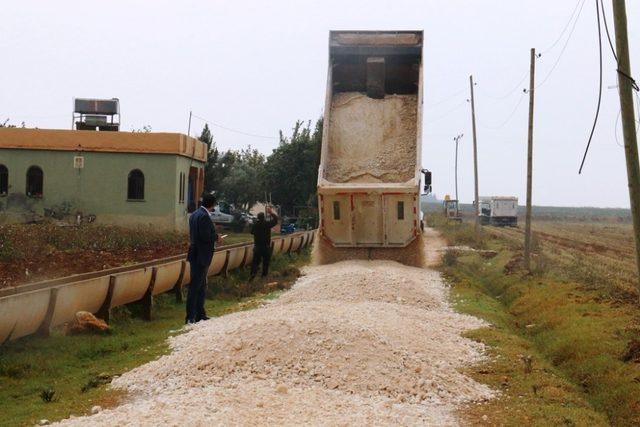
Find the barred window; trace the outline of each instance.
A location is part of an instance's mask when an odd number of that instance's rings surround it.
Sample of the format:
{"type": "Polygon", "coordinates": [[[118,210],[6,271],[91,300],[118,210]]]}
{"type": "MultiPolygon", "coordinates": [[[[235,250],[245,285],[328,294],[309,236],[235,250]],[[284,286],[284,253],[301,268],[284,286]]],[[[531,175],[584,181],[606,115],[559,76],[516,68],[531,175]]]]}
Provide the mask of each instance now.
{"type": "Polygon", "coordinates": [[[127,200],[144,200],[144,174],[138,169],[134,169],[129,173],[128,178],[128,187],[127,200]]]}
{"type": "Polygon", "coordinates": [[[333,219],[336,220],[340,220],[340,202],[338,201],[334,201],[333,204],[333,219]]]}
{"type": "Polygon", "coordinates": [[[26,181],[26,195],[30,197],[34,197],[39,198],[43,196],[43,172],[41,168],[37,166],[32,166],[27,170],[26,181]]]}
{"type": "Polygon", "coordinates": [[[8,193],[8,170],[6,166],[1,164],[0,165],[0,196],[5,195],[8,193]]]}

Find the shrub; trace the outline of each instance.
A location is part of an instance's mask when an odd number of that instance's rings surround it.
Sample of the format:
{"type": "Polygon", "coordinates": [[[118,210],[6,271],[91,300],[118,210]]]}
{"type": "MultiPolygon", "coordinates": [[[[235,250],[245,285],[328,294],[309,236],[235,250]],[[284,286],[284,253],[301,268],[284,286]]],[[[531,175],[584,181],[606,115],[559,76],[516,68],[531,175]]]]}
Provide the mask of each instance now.
{"type": "Polygon", "coordinates": [[[447,250],[444,254],[442,260],[443,265],[447,267],[451,267],[456,265],[457,264],[458,256],[458,252],[454,250],[447,250]]]}

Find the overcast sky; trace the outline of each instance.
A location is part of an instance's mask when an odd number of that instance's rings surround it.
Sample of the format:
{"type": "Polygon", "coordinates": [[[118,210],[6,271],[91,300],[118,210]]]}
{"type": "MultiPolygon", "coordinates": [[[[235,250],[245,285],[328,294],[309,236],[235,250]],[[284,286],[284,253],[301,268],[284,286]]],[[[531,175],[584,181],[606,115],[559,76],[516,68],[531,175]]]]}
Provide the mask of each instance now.
{"type": "MultiPolygon", "coordinates": [[[[459,169],[460,200],[467,202],[473,199],[472,142],[469,97],[469,74],[477,81],[476,92],[480,188],[481,195],[516,195],[524,203],[526,175],[527,98],[521,90],[528,85],[530,47],[544,53],[537,61],[535,113],[534,152],[534,205],[629,207],[624,152],[615,139],[615,124],[619,109],[616,85],[615,63],[604,38],[604,89],[600,119],[583,175],[577,173],[596,109],[598,82],[598,51],[595,0],[586,0],[564,54],[560,55],[573,27],[572,14],[584,0],[364,1],[158,1],[111,0],[107,2],[8,0],[2,2],[0,119],[42,128],[70,128],[73,97],[120,97],[123,131],[150,125],[154,131],[186,132],[189,112],[208,119],[220,149],[240,148],[250,144],[268,155],[277,144],[278,129],[289,131],[296,119],[316,120],[323,112],[328,54],[328,31],[332,29],[392,30],[419,29],[425,30],[424,69],[423,166],[433,171],[434,191],[440,198],[454,191],[454,135],[462,133],[459,169]],[[217,127],[212,123],[243,132],[272,138],[251,137],[217,127]]],[[[640,76],[640,1],[627,1],[632,73],[640,76]]],[[[205,122],[194,118],[191,132],[198,135],[205,122]]],[[[605,0],[606,13],[613,33],[611,1],[605,0]]],[[[622,145],[622,132],[618,123],[618,139],[622,145]]]]}

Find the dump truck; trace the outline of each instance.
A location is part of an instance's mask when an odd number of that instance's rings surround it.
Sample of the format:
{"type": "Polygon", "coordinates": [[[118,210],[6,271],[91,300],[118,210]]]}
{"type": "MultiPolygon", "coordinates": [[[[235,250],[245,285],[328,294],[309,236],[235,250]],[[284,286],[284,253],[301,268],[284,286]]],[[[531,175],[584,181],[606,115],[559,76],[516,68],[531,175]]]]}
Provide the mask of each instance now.
{"type": "Polygon", "coordinates": [[[322,241],[330,248],[344,248],[383,249],[408,247],[421,234],[419,211],[421,175],[425,174],[425,189],[430,187],[430,173],[421,167],[422,59],[423,31],[331,31],[329,37],[329,58],[324,123],[318,180],[319,232],[322,241]]]}
{"type": "Polygon", "coordinates": [[[508,226],[517,226],[518,198],[511,196],[493,196],[489,197],[480,197],[480,212],[481,223],[485,225],[508,226]]]}

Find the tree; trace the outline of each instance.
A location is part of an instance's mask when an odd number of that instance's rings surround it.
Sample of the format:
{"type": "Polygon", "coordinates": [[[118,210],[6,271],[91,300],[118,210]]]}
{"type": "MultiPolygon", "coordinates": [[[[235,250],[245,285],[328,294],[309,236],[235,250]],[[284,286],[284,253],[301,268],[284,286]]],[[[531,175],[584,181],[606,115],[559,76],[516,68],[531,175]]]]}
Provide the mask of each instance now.
{"type": "Polygon", "coordinates": [[[239,151],[230,151],[225,153],[225,157],[230,164],[226,164],[222,170],[225,174],[221,181],[219,193],[224,200],[238,208],[248,209],[261,199],[263,192],[262,177],[265,165],[265,157],[255,149],[249,147],[239,151]]]}
{"type": "Polygon", "coordinates": [[[208,124],[205,123],[205,125],[202,130],[201,134],[198,139],[206,144],[208,155],[204,170],[204,189],[208,192],[214,191],[220,184],[224,176],[223,172],[220,168],[220,153],[217,148],[208,124]]]}
{"type": "Polygon", "coordinates": [[[293,214],[294,206],[317,206],[317,178],[320,159],[320,154],[323,124],[323,120],[321,117],[316,123],[312,132],[311,127],[311,121],[307,122],[305,127],[303,121],[296,121],[290,137],[285,137],[282,131],[280,131],[280,144],[267,158],[263,178],[265,188],[271,193],[273,202],[280,205],[286,213],[293,214]]]}
{"type": "MultiPolygon", "coordinates": [[[[4,122],[0,122],[0,128],[16,128],[19,127],[15,125],[10,123],[10,119],[8,117],[4,122]]],[[[26,125],[24,121],[22,121],[20,125],[20,128],[26,128],[26,125]]]]}

